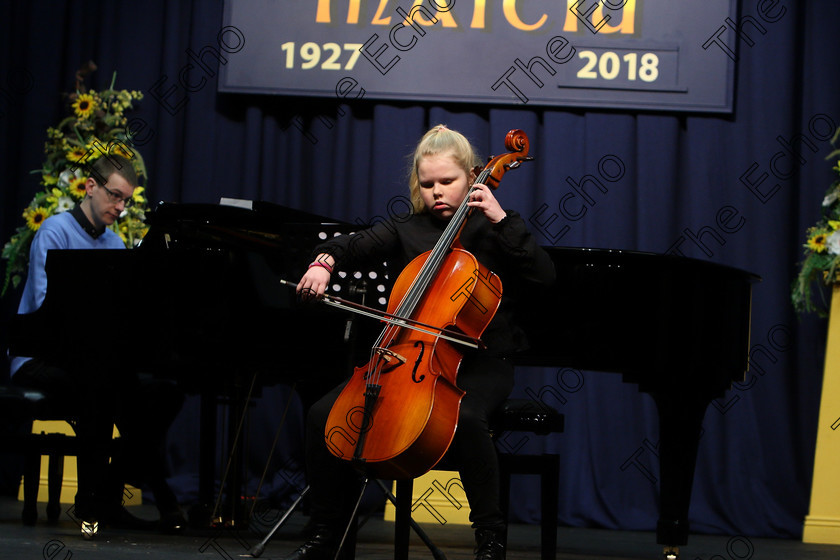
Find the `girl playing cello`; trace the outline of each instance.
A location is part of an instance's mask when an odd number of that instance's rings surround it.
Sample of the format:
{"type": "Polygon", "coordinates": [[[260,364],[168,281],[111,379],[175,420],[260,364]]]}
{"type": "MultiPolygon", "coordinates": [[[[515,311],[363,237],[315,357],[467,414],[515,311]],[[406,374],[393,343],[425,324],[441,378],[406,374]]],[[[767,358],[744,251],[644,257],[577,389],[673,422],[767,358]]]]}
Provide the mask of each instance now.
{"type": "MultiPolygon", "coordinates": [[[[500,509],[498,460],[488,425],[488,416],[506,400],[513,387],[513,366],[509,356],[525,347],[524,334],[511,322],[517,294],[525,294],[529,285],[550,285],[554,280],[554,267],[549,257],[538,245],[517,212],[503,210],[487,185],[477,183],[473,167],[477,162],[475,151],[464,136],[439,124],[424,135],[415,150],[409,183],[414,214],[377,223],[364,235],[352,235],[333,238],[315,248],[316,257],[298,284],[298,293],[304,300],[323,297],[334,269],[385,260],[399,268],[433,247],[468,193],[473,214],[460,233],[460,243],[483,265],[499,276],[505,288],[497,311],[481,336],[485,349],[466,351],[458,369],[457,386],[466,392],[461,401],[454,438],[448,450],[458,468],[471,511],[470,518],[476,537],[475,559],[492,560],[505,558],[501,534],[506,522],[500,509]]],[[[311,493],[311,514],[315,529],[310,539],[285,560],[325,560],[333,558],[347,520],[341,498],[353,498],[358,479],[349,463],[336,458],[328,450],[324,440],[328,417],[343,387],[338,387],[314,404],[308,413],[306,427],[306,461],[311,493]]]]}

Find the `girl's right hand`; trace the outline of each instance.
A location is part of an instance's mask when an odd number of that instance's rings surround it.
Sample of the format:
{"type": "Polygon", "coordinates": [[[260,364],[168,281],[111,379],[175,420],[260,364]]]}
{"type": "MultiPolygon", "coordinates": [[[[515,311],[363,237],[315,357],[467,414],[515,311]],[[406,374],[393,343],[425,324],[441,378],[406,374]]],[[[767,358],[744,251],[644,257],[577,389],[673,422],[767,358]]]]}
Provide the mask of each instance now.
{"type": "Polygon", "coordinates": [[[299,282],[296,289],[297,294],[305,301],[310,301],[314,299],[322,299],[329,284],[331,277],[331,270],[334,265],[334,260],[330,255],[324,254],[320,254],[308,269],[299,282]]]}

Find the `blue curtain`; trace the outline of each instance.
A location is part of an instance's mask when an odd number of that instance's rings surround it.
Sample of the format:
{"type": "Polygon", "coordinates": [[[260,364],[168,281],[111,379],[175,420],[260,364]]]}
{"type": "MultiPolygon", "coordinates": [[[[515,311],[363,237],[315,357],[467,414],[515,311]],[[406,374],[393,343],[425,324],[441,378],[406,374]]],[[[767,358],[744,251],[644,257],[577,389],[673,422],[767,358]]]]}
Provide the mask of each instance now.
{"type": "MultiPolygon", "coordinates": [[[[168,89],[188,62],[186,51],[214,44],[222,23],[222,1],[20,1],[0,5],[0,155],[0,173],[11,185],[0,190],[0,230],[5,241],[22,222],[20,213],[39,186],[29,171],[40,167],[46,128],[58,123],[62,102],[58,93],[71,90],[76,69],[88,59],[100,66],[87,83],[93,89],[107,88],[115,71],[118,88],[143,90],[146,96],[135,114],[145,126],[136,139],[149,168],[149,197],[154,200],[216,203],[221,196],[268,201],[352,222],[387,215],[389,199],[405,193],[406,157],[424,130],[439,122],[466,133],[485,156],[501,152],[506,131],[519,127],[529,134],[535,161],[508,175],[497,195],[505,205],[539,221],[559,211],[560,200],[587,176],[600,177],[606,192],[587,186],[590,198],[574,201],[584,214],[576,221],[557,221],[552,229],[534,229],[545,245],[613,248],[683,255],[744,269],[762,276],[753,296],[751,369],[744,380],[710,407],[704,420],[691,513],[692,530],[735,535],[798,537],[808,508],[825,339],[824,320],[795,316],[788,299],[806,228],[817,219],[824,193],[832,179],[829,138],[840,123],[840,55],[835,43],[840,4],[829,0],[784,3],[784,16],[755,35],[752,46],[740,40],[734,114],[721,115],[444,104],[363,101],[337,104],[336,100],[219,94],[213,76],[201,90],[160,100],[150,94],[156,82],[168,89]]],[[[566,433],[543,438],[526,435],[522,451],[546,451],[561,454],[560,524],[646,530],[655,527],[658,425],[652,400],[614,374],[524,368],[518,372],[516,394],[526,396],[548,386],[556,390],[544,399],[566,414],[566,433]]],[[[268,488],[281,494],[300,481],[301,417],[296,403],[275,454],[268,488]]],[[[272,441],[289,388],[269,388],[258,402],[251,425],[255,479],[272,441]]],[[[197,461],[189,450],[197,428],[196,402],[189,402],[171,435],[171,465],[185,495],[192,490],[197,461]]],[[[532,497],[513,504],[515,518],[534,523],[539,515],[535,480],[516,480],[516,495],[532,497]]],[[[15,311],[17,293],[2,301],[4,318],[15,311]]],[[[745,2],[740,15],[755,15],[755,2],[745,2]]],[[[672,374],[679,377],[683,364],[674,363],[672,374]]]]}

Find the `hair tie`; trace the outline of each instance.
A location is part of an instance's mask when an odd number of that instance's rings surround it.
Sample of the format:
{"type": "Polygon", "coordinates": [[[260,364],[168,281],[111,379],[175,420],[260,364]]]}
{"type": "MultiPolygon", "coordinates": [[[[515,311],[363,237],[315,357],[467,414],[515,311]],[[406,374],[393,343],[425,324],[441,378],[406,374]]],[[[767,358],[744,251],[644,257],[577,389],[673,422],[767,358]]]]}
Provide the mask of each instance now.
{"type": "Polygon", "coordinates": [[[308,268],[317,267],[322,267],[326,269],[331,275],[333,271],[333,268],[326,263],[320,261],[316,261],[311,263],[308,267],[308,268]]]}

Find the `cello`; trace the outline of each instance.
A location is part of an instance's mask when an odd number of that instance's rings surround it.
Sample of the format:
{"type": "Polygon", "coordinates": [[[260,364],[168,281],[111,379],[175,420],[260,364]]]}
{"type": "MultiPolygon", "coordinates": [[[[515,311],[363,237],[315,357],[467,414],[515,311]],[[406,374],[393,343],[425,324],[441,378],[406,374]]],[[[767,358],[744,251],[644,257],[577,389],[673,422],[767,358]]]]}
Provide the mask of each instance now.
{"type": "MultiPolygon", "coordinates": [[[[494,316],[502,297],[502,281],[460,245],[460,234],[473,208],[467,204],[475,187],[471,187],[433,248],[412,260],[402,271],[393,286],[385,315],[387,324],[371,349],[369,363],[357,368],[331,408],[324,436],[327,448],[334,456],[352,463],[354,467],[375,478],[394,479],[414,478],[430,470],[444,456],[454,437],[463,391],[456,384],[457,374],[463,355],[460,345],[477,347],[477,341],[494,316]]],[[[507,152],[491,159],[474,180],[496,190],[505,172],[528,160],[529,140],[522,130],[510,130],[504,139],[507,152]]]]}

